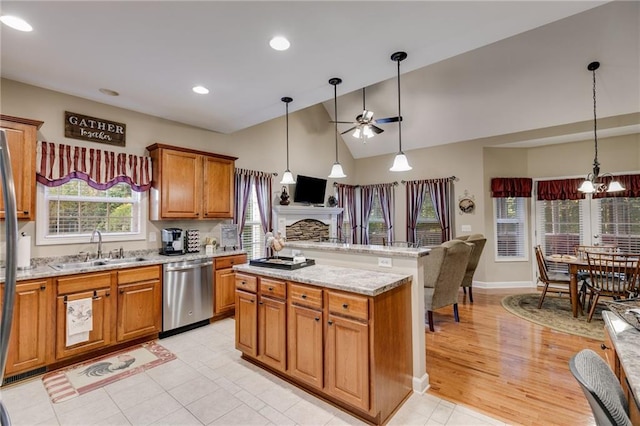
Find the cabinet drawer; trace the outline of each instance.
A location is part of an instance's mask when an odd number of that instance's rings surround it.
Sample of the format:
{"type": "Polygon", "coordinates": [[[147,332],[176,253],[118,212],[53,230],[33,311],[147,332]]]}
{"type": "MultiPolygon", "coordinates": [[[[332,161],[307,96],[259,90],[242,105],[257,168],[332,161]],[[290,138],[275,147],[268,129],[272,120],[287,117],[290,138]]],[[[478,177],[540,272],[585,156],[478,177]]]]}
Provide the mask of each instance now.
{"type": "Polygon", "coordinates": [[[249,275],[242,274],[240,273],[236,273],[235,280],[236,288],[255,293],[257,290],[257,277],[249,275]]]}
{"type": "Polygon", "coordinates": [[[118,271],[118,284],[125,284],[144,281],[155,280],[160,278],[160,266],[147,266],[149,267],[144,267],[126,270],[118,271]]]}
{"type": "Polygon", "coordinates": [[[280,299],[286,299],[286,282],[260,277],[260,294],[263,296],[267,296],[280,299]]]}
{"type": "Polygon", "coordinates": [[[105,272],[103,273],[92,273],[60,278],[56,280],[57,284],[57,294],[61,295],[96,289],[110,287],[111,283],[111,272],[105,272]]]}
{"type": "Polygon", "coordinates": [[[329,291],[328,294],[328,304],[329,312],[333,314],[345,316],[363,320],[368,320],[368,298],[364,296],[329,291]]]}
{"type": "Polygon", "coordinates": [[[294,283],[289,283],[289,297],[292,304],[303,306],[318,310],[322,309],[322,289],[294,283]]]}
{"type": "Polygon", "coordinates": [[[215,258],[215,268],[216,270],[228,268],[232,267],[234,265],[243,264],[247,262],[246,255],[238,255],[234,256],[230,256],[218,258],[215,258]]]}

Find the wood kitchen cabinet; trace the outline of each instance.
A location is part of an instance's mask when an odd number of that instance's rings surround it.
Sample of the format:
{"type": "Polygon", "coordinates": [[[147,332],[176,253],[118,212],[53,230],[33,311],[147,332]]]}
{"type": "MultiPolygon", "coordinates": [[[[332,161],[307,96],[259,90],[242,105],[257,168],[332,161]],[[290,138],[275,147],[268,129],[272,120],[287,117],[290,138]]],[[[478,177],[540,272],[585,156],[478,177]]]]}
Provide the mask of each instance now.
{"type": "Polygon", "coordinates": [[[258,326],[257,281],[256,277],[243,274],[236,274],[235,313],[236,348],[244,353],[257,358],[258,338],[258,326]]]}
{"type": "Polygon", "coordinates": [[[153,144],[146,148],[149,152],[152,159],[153,169],[153,176],[151,192],[150,215],[150,220],[173,219],[207,219],[232,218],[234,207],[234,171],[236,157],[232,157],[161,144],[153,144]]]}
{"type": "Polygon", "coordinates": [[[112,295],[112,272],[101,272],[99,273],[91,273],[62,277],[55,279],[56,295],[56,339],[55,350],[56,360],[83,354],[109,346],[114,342],[114,317],[115,299],[112,295]],[[67,301],[90,298],[92,302],[92,314],[93,328],[90,332],[88,340],[83,342],[67,346],[67,301]]]}
{"type": "Polygon", "coordinates": [[[243,264],[247,262],[247,257],[245,253],[241,255],[227,256],[215,258],[214,295],[214,314],[219,315],[231,312],[235,309],[235,274],[233,270],[233,265],[243,264]]]}
{"type": "Polygon", "coordinates": [[[297,379],[315,388],[322,389],[324,385],[324,364],[323,331],[324,325],[322,307],[322,290],[317,288],[295,283],[289,283],[288,332],[288,374],[297,379]]]}
{"type": "Polygon", "coordinates": [[[151,266],[117,271],[117,326],[116,337],[119,342],[161,332],[162,307],[161,266],[151,266]]]}
{"type": "Polygon", "coordinates": [[[279,371],[286,371],[286,355],[287,351],[286,332],[286,282],[269,278],[259,277],[258,333],[258,359],[264,363],[279,371]]]}
{"type": "MultiPolygon", "coordinates": [[[[15,182],[17,216],[18,220],[34,220],[35,216],[36,180],[36,153],[37,131],[44,122],[40,121],[4,115],[0,115],[0,126],[6,133],[11,159],[11,164],[15,182]]],[[[0,218],[5,218],[4,203],[2,191],[0,187],[0,218]]]]}
{"type": "MultiPolygon", "coordinates": [[[[50,310],[51,293],[53,288],[49,279],[21,281],[16,284],[13,318],[5,371],[5,376],[36,369],[46,366],[49,344],[50,310]]],[[[3,285],[0,292],[0,298],[4,295],[3,285]]]]}

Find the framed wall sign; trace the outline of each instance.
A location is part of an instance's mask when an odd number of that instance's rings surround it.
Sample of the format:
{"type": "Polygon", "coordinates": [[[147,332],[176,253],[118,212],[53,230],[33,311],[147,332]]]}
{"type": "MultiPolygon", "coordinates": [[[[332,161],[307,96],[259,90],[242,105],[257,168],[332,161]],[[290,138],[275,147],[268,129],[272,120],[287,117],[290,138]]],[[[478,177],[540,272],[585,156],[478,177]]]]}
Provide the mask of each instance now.
{"type": "Polygon", "coordinates": [[[238,224],[220,224],[220,239],[219,244],[225,251],[227,247],[235,249],[239,247],[238,224]]]}
{"type": "Polygon", "coordinates": [[[65,137],[82,140],[125,147],[126,128],[126,124],[88,116],[76,113],[65,111],[65,137]]]}

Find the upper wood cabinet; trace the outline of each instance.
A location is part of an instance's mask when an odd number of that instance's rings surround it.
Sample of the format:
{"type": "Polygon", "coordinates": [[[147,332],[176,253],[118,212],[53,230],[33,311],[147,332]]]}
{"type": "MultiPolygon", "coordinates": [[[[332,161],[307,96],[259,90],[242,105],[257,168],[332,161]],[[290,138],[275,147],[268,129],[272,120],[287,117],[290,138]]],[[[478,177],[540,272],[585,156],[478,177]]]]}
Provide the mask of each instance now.
{"type": "Polygon", "coordinates": [[[234,171],[236,157],[232,157],[161,144],[154,144],[147,147],[153,162],[153,179],[151,193],[150,220],[173,219],[207,219],[232,218],[234,207],[234,171]]]}
{"type": "MultiPolygon", "coordinates": [[[[35,174],[35,166],[37,131],[44,122],[5,115],[0,115],[0,126],[6,133],[11,159],[11,163],[15,184],[17,214],[18,220],[35,220],[35,187],[36,183],[35,174]]],[[[2,191],[0,187],[0,219],[5,217],[5,211],[2,191]]]]}

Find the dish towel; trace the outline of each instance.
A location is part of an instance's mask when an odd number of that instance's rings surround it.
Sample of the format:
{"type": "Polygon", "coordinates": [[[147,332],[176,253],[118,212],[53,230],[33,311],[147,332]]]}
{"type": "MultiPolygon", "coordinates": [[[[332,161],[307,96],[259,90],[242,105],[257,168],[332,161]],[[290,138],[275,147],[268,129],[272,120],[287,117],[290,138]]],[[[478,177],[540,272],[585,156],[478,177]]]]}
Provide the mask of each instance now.
{"type": "Polygon", "coordinates": [[[93,329],[92,312],[92,298],[84,298],[75,300],[67,301],[66,309],[67,317],[67,321],[66,346],[68,347],[89,340],[89,332],[93,329]]]}

